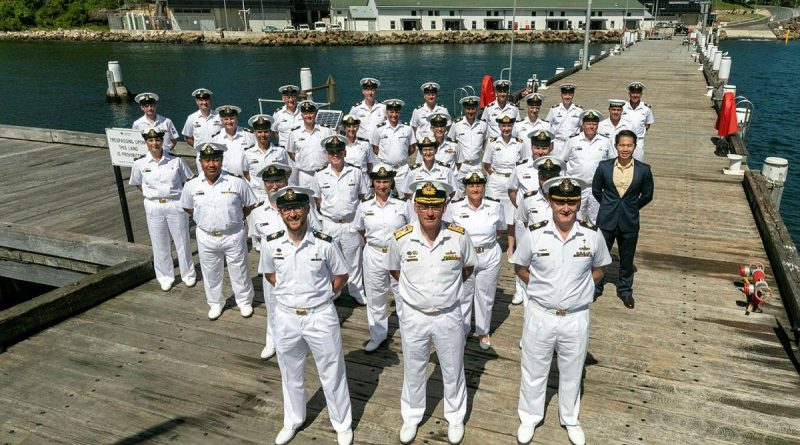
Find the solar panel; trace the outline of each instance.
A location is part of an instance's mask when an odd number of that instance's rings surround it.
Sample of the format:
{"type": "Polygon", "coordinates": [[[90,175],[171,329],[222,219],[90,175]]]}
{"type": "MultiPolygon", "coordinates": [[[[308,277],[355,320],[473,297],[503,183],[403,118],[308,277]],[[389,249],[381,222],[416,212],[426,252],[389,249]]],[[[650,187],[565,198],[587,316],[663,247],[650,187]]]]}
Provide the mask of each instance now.
{"type": "Polygon", "coordinates": [[[341,121],[343,114],[342,110],[328,110],[322,109],[318,110],[316,118],[315,123],[320,125],[324,125],[332,129],[336,129],[341,121]]]}

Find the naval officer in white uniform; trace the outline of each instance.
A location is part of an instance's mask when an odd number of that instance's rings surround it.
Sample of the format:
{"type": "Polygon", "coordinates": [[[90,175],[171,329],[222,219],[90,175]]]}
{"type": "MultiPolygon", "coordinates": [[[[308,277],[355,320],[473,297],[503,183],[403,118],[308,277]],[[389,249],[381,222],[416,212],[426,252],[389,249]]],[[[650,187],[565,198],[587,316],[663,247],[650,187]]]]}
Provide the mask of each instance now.
{"type": "Polygon", "coordinates": [[[133,123],[132,129],[141,131],[153,127],[157,127],[165,133],[163,148],[166,151],[170,151],[176,143],[179,136],[178,132],[171,120],[157,113],[159,97],[156,93],[145,92],[135,96],[134,101],[140,105],[143,115],[133,123]]]}

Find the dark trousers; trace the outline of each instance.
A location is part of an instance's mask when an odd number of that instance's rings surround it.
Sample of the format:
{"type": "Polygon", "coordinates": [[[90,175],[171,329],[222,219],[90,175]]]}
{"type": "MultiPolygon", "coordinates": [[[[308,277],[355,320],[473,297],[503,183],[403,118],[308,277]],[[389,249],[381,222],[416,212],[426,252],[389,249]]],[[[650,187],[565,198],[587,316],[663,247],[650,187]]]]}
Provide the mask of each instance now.
{"type": "MultiPolygon", "coordinates": [[[[617,286],[617,295],[622,296],[632,295],[632,290],[634,270],[633,264],[638,238],[638,232],[621,232],[618,228],[613,231],[601,230],[609,251],[616,240],[618,246],[620,266],[619,267],[619,280],[617,286]]],[[[604,279],[596,284],[596,292],[601,293],[605,282],[604,279]]]]}

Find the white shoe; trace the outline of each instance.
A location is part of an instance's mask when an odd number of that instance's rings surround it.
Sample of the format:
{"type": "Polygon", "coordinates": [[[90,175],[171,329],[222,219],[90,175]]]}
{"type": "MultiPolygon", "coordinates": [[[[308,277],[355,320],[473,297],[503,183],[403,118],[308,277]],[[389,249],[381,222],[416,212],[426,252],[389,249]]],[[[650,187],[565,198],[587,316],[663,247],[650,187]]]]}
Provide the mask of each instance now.
{"type": "Polygon", "coordinates": [[[518,305],[522,303],[523,301],[523,296],[518,294],[515,294],[511,302],[514,305],[518,305]]]}
{"type": "Polygon", "coordinates": [[[337,433],[337,445],[351,445],[353,441],[353,433],[351,428],[349,428],[345,431],[337,433]]]}
{"type": "Polygon", "coordinates": [[[528,426],[520,423],[517,433],[517,440],[519,444],[525,445],[529,444],[532,440],[534,436],[535,426],[528,426]]]}
{"type": "Polygon", "coordinates": [[[172,283],[160,283],[160,286],[161,290],[165,292],[170,290],[172,287],[172,283]]]}
{"type": "Polygon", "coordinates": [[[218,319],[221,315],[223,310],[224,305],[213,305],[209,311],[208,313],[208,317],[210,320],[214,320],[218,319]]]}
{"type": "Polygon", "coordinates": [[[286,428],[288,427],[283,427],[276,437],[275,442],[276,445],[283,445],[291,441],[294,437],[296,433],[296,429],[286,428]]]}
{"type": "Polygon", "coordinates": [[[450,423],[448,427],[448,433],[447,437],[450,444],[455,445],[460,444],[463,439],[464,435],[464,423],[450,423]]]}
{"type": "Polygon", "coordinates": [[[252,316],[253,314],[253,310],[252,305],[248,304],[249,305],[244,305],[240,307],[241,316],[244,318],[248,318],[252,316]]]}
{"type": "Polygon", "coordinates": [[[574,445],[585,445],[585,436],[581,426],[577,425],[572,426],[566,426],[567,431],[570,442],[574,445]]]}
{"type": "Polygon", "coordinates": [[[479,345],[480,349],[485,351],[491,348],[491,340],[490,336],[486,335],[487,342],[483,342],[481,338],[481,340],[479,340],[479,345]]]}
{"type": "Polygon", "coordinates": [[[194,279],[191,279],[184,281],[184,284],[189,288],[194,287],[196,283],[196,279],[192,278],[194,279]]]}
{"type": "Polygon", "coordinates": [[[404,423],[401,428],[400,433],[400,440],[402,444],[408,444],[414,441],[417,433],[418,425],[414,424],[404,423]]]}
{"type": "Polygon", "coordinates": [[[275,355],[276,351],[274,345],[266,345],[262,350],[260,354],[260,358],[265,360],[270,358],[275,355]]]}
{"type": "Polygon", "coordinates": [[[381,340],[370,339],[368,343],[364,346],[364,351],[368,353],[373,352],[385,341],[385,339],[381,340]]]}

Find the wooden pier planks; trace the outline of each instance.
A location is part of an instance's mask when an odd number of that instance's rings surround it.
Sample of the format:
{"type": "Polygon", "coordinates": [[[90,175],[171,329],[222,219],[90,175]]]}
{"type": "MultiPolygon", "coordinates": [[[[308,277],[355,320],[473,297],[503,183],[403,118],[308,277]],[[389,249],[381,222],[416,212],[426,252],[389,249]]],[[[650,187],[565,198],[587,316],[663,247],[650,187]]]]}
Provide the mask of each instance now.
{"type": "MultiPolygon", "coordinates": [[[[625,310],[611,284],[592,310],[592,328],[582,403],[582,421],[590,443],[627,444],[800,444],[800,380],[780,341],[787,318],[777,296],[765,306],[763,314],[744,315],[742,294],[734,287],[739,263],[767,260],[740,181],[720,174],[727,160],[713,156],[714,119],[701,74],[679,42],[644,42],[567,79],[578,85],[575,103],[607,113],[607,98],[626,98],[626,84],[634,79],[646,83],[645,100],[654,107],[656,122],[647,138],[646,159],[653,167],[656,184],[655,201],[645,210],[636,265],[636,310],[625,310]]],[[[258,361],[264,334],[264,306],[258,302],[254,318],[243,319],[230,307],[216,323],[207,321],[202,287],[161,292],[154,280],[12,347],[0,359],[0,443],[270,443],[280,427],[282,412],[279,375],[275,360],[258,361]]],[[[102,149],[0,139],[0,206],[3,220],[125,239],[108,156],[102,149]]],[[[517,343],[522,326],[521,307],[509,305],[514,281],[510,266],[504,264],[494,314],[493,352],[483,354],[472,339],[465,354],[470,405],[465,444],[514,443],[520,355],[517,343]]],[[[365,311],[346,298],[338,304],[356,426],[355,444],[397,443],[402,355],[398,338],[371,356],[359,351],[367,336],[365,311]]],[[[292,443],[330,443],[334,438],[311,360],[306,369],[309,425],[292,443]]],[[[420,428],[417,443],[446,443],[446,422],[442,419],[441,375],[433,363],[428,391],[431,416],[420,428]]],[[[536,433],[534,443],[567,444],[566,433],[558,424],[555,368],[551,373],[547,417],[536,433]]],[[[148,242],[139,193],[131,189],[128,194],[137,242],[148,242]]],[[[559,100],[555,84],[545,92],[549,105],[559,100]]],[[[392,315],[390,333],[397,328],[392,315]]],[[[254,271],[256,252],[250,252],[254,271]]],[[[608,272],[615,277],[616,264],[608,272]]]]}

